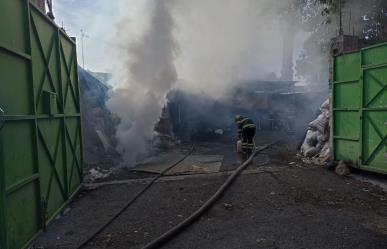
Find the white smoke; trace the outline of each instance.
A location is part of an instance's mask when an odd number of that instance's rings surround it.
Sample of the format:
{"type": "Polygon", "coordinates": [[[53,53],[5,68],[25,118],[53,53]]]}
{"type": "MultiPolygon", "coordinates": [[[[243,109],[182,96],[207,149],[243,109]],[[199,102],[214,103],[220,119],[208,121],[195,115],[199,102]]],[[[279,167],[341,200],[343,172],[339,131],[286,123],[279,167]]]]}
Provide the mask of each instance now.
{"type": "MultiPolygon", "coordinates": [[[[124,61],[121,68],[120,79],[120,86],[113,91],[110,99],[107,104],[110,109],[119,116],[121,120],[117,128],[117,137],[119,144],[118,150],[122,153],[126,164],[132,166],[135,162],[139,154],[146,152],[147,146],[147,140],[152,138],[153,130],[155,125],[159,119],[162,107],[165,103],[166,95],[176,82],[177,76],[174,64],[174,52],[176,48],[173,36],[173,21],[169,9],[169,1],[164,0],[148,1],[145,6],[151,12],[149,25],[143,34],[137,41],[133,41],[128,44],[126,49],[119,59],[124,61]]],[[[130,32],[126,28],[125,22],[121,22],[120,28],[122,33],[130,32]]]]}
{"type": "Polygon", "coordinates": [[[216,98],[222,97],[235,84],[242,80],[260,79],[267,78],[269,74],[280,77],[282,54],[282,28],[286,22],[283,18],[283,10],[290,7],[291,0],[280,1],[264,0],[197,0],[193,1],[186,0],[175,3],[174,13],[177,27],[176,38],[179,43],[181,54],[177,59],[177,65],[179,76],[182,80],[179,87],[189,91],[202,92],[216,98]]]}
{"type": "MultiPolygon", "coordinates": [[[[274,1],[270,0],[145,0],[143,1],[131,1],[122,7],[121,14],[128,10],[136,9],[136,17],[128,13],[117,26],[117,33],[114,39],[118,40],[113,57],[121,65],[116,73],[116,80],[120,85],[112,92],[108,107],[122,119],[117,130],[117,138],[119,142],[119,151],[123,153],[125,161],[128,165],[133,165],[138,155],[147,151],[147,141],[152,139],[154,127],[158,121],[166,101],[166,94],[175,87],[194,93],[205,94],[218,100],[234,86],[244,80],[259,79],[277,79],[281,76],[283,36],[283,29],[292,25],[291,21],[296,13],[288,13],[293,0],[274,1]]],[[[296,43],[295,51],[301,51],[302,43],[296,43]]],[[[293,27],[294,33],[302,29],[293,27]]]]}

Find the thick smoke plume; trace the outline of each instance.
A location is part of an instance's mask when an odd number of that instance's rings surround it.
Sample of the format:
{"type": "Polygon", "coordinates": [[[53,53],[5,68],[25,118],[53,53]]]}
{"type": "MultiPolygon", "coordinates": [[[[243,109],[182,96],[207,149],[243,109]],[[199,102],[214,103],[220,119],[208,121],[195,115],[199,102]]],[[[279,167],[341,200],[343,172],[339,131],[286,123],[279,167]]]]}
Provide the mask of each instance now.
{"type": "MultiPolygon", "coordinates": [[[[146,152],[147,148],[147,140],[151,139],[153,134],[154,126],[157,122],[161,113],[161,108],[165,103],[166,95],[175,83],[177,78],[174,62],[175,43],[173,37],[173,30],[174,24],[169,9],[167,0],[158,0],[147,3],[148,10],[152,10],[150,22],[145,31],[139,39],[127,45],[127,50],[120,50],[127,52],[121,56],[126,59],[126,63],[119,69],[123,70],[120,74],[120,86],[113,91],[108,105],[111,110],[118,115],[121,120],[117,128],[117,138],[119,142],[119,150],[124,156],[125,164],[132,166],[135,162],[138,155],[146,152]]],[[[125,30],[126,26],[121,23],[121,32],[129,32],[131,31],[125,30]]]]}
{"type": "MultiPolygon", "coordinates": [[[[179,43],[181,54],[177,59],[177,66],[180,82],[179,87],[191,92],[204,93],[215,98],[221,98],[235,85],[244,80],[267,79],[275,80],[280,77],[282,56],[283,37],[283,27],[289,28],[290,18],[285,11],[291,7],[292,0],[279,1],[265,0],[198,0],[192,1],[184,0],[176,2],[174,12],[177,27],[176,38],[179,43]]],[[[292,28],[293,33],[298,31],[292,28]]]]}
{"type": "MultiPolygon", "coordinates": [[[[119,85],[112,93],[108,105],[112,111],[118,115],[121,121],[118,127],[117,138],[119,142],[119,149],[128,165],[133,165],[138,155],[147,151],[147,144],[152,138],[154,127],[159,119],[162,109],[166,102],[166,94],[175,88],[193,95],[203,95],[221,101],[237,85],[249,80],[281,80],[283,44],[294,38],[294,58],[301,54],[304,42],[309,35],[302,32],[305,28],[295,23],[300,14],[294,6],[295,0],[178,0],[145,0],[143,1],[132,1],[122,8],[122,12],[125,16],[117,27],[117,35],[113,38],[120,41],[116,48],[115,61],[121,64],[115,78],[119,85]],[[284,36],[284,29],[295,33],[288,37],[284,36]],[[133,13],[137,13],[134,18],[133,13]]],[[[298,79],[303,79],[302,73],[297,73],[298,79]]],[[[316,42],[316,50],[320,46],[316,42]]]]}

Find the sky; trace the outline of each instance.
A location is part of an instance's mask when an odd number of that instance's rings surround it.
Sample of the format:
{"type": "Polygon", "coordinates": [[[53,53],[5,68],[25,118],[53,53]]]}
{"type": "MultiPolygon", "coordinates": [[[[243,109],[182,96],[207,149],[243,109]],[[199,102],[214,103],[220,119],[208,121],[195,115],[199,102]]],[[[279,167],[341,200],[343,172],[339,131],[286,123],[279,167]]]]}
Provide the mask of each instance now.
{"type": "MultiPolygon", "coordinates": [[[[141,22],[147,13],[140,9],[141,0],[54,0],[53,4],[55,20],[58,25],[63,27],[70,36],[75,36],[77,40],[78,64],[83,65],[81,34],[82,29],[86,35],[84,39],[84,64],[86,69],[98,72],[107,72],[114,73],[117,57],[111,55],[117,51],[111,51],[114,45],[116,49],[118,43],[115,38],[120,36],[117,32],[117,24],[124,18],[131,17],[125,21],[131,21],[129,35],[136,35],[136,29],[141,30],[144,28],[141,22]],[[130,8],[123,8],[123,6],[130,6],[130,8]]],[[[298,55],[302,49],[302,42],[297,41],[295,49],[294,60],[296,60],[298,55]]],[[[278,75],[280,71],[280,67],[271,66],[266,70],[275,72],[278,75]]],[[[266,58],[271,58],[274,62],[278,61],[280,54],[272,51],[274,55],[266,58]]],[[[300,34],[297,39],[301,41],[305,39],[306,34],[300,34]]],[[[267,65],[273,65],[279,63],[264,63],[267,65]]]]}
{"type": "Polygon", "coordinates": [[[75,36],[77,40],[78,64],[83,65],[82,57],[81,34],[81,29],[88,36],[84,38],[84,48],[85,68],[94,71],[98,71],[102,72],[111,71],[111,65],[107,62],[108,58],[109,48],[112,40],[111,35],[118,17],[117,18],[118,1],[96,0],[54,0],[53,3],[55,21],[59,26],[63,27],[70,36],[75,36]]]}

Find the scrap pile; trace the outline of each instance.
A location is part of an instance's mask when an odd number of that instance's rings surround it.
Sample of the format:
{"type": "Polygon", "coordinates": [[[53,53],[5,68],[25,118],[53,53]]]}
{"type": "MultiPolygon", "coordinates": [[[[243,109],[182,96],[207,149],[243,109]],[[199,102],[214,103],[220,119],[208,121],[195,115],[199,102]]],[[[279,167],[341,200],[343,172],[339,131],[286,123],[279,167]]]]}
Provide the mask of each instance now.
{"type": "Polygon", "coordinates": [[[116,150],[115,132],[115,127],[118,121],[116,117],[106,107],[105,103],[108,98],[109,87],[107,85],[96,78],[97,74],[84,70],[79,66],[79,76],[81,100],[83,135],[83,153],[86,170],[99,166],[108,168],[119,163],[120,159],[120,156],[116,150]]]}
{"type": "Polygon", "coordinates": [[[308,163],[312,163],[322,165],[329,160],[330,156],[329,140],[330,134],[330,125],[329,118],[330,120],[329,105],[329,98],[321,105],[320,109],[321,113],[314,121],[310,122],[307,131],[305,139],[301,147],[301,152],[304,157],[304,162],[308,163]]]}

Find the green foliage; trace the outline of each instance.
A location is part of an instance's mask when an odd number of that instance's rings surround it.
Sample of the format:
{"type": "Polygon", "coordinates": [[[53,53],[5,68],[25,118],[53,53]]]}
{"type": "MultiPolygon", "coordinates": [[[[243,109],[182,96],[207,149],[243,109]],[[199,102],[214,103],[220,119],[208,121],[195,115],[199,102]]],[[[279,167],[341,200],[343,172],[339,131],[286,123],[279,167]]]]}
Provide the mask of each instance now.
{"type": "MultiPolygon", "coordinates": [[[[312,85],[322,83],[327,83],[329,79],[328,69],[330,53],[330,40],[339,34],[340,0],[295,0],[295,5],[299,10],[301,23],[303,30],[309,33],[310,35],[304,44],[304,49],[297,61],[296,71],[298,75],[305,79],[307,83],[312,85]]],[[[365,45],[387,41],[387,0],[341,0],[343,26],[344,34],[358,35],[365,45]]]]}

